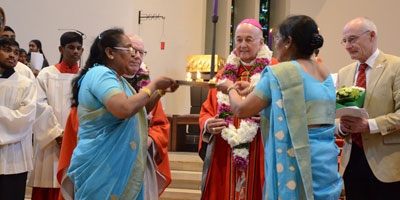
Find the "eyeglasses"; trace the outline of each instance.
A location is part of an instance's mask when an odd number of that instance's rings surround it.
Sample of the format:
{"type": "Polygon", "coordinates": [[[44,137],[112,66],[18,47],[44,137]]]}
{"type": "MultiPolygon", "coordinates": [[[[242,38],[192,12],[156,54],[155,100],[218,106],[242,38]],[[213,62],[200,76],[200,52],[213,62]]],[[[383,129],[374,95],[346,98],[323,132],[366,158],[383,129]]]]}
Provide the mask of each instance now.
{"type": "Polygon", "coordinates": [[[362,35],[370,32],[370,30],[368,30],[364,32],[357,36],[353,36],[355,35],[349,37],[348,39],[343,39],[341,42],[342,45],[345,46],[346,46],[347,41],[349,43],[351,44],[349,45],[353,45],[362,35]]]}
{"type": "Polygon", "coordinates": [[[147,51],[141,50],[136,49],[132,47],[113,47],[114,49],[121,50],[129,51],[131,54],[132,55],[136,55],[138,52],[140,56],[143,57],[147,54],[147,51]]]}

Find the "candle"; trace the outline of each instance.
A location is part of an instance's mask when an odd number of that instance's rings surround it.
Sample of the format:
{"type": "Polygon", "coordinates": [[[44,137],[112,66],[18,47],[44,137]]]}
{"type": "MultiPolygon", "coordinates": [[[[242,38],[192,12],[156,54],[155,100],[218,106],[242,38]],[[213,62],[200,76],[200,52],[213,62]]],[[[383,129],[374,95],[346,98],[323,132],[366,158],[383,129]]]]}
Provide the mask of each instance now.
{"type": "Polygon", "coordinates": [[[269,48],[270,50],[272,46],[272,40],[273,40],[272,36],[273,38],[272,33],[273,29],[272,27],[269,31],[268,38],[268,44],[267,44],[269,48]]]}
{"type": "Polygon", "coordinates": [[[213,78],[210,80],[209,79],[209,83],[216,83],[216,81],[217,81],[215,77],[213,78]]]}
{"type": "Polygon", "coordinates": [[[214,0],[214,7],[213,12],[213,16],[218,16],[217,12],[218,14],[218,0],[214,0]]]}
{"type": "Polygon", "coordinates": [[[202,80],[201,75],[199,71],[197,71],[197,75],[196,82],[203,82],[203,78],[202,80]]]}
{"type": "Polygon", "coordinates": [[[189,72],[188,71],[186,81],[192,81],[191,77],[191,73],[189,72]]]}

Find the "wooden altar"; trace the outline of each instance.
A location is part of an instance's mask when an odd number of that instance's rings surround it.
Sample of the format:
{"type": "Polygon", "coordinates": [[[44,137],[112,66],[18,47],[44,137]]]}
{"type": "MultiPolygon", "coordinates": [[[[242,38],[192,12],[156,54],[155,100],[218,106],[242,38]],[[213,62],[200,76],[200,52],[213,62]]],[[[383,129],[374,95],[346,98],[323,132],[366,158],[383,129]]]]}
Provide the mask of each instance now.
{"type": "MultiPolygon", "coordinates": [[[[169,137],[168,150],[171,151],[188,151],[186,142],[187,143],[189,135],[187,130],[187,126],[189,125],[193,125],[198,126],[199,124],[199,114],[187,114],[183,115],[175,115],[169,116],[169,118],[171,126],[170,139],[169,137]]],[[[197,136],[194,142],[198,144],[198,138],[200,133],[196,133],[195,136],[197,136]]],[[[192,150],[196,149],[196,144],[192,144],[191,150],[192,150]]]]}

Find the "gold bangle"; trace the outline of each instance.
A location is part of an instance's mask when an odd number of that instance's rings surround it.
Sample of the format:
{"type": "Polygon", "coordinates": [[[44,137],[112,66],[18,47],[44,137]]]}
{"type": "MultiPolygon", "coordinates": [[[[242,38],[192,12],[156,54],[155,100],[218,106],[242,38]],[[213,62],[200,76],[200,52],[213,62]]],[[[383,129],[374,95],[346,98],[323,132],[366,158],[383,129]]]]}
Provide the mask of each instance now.
{"type": "Polygon", "coordinates": [[[233,86],[231,86],[227,89],[227,93],[229,96],[229,92],[233,89],[235,89],[237,92],[237,88],[233,86]]]}
{"type": "Polygon", "coordinates": [[[165,94],[165,92],[164,92],[159,89],[156,90],[156,91],[160,97],[164,96],[165,94]]]}
{"type": "Polygon", "coordinates": [[[139,91],[142,91],[146,93],[147,95],[148,93],[149,98],[150,96],[151,98],[152,94],[149,88],[145,87],[146,88],[143,88],[139,91]]]}
{"type": "Polygon", "coordinates": [[[250,84],[249,88],[248,92],[249,90],[249,93],[252,92],[255,87],[256,86],[252,83],[253,84],[250,84]]]}

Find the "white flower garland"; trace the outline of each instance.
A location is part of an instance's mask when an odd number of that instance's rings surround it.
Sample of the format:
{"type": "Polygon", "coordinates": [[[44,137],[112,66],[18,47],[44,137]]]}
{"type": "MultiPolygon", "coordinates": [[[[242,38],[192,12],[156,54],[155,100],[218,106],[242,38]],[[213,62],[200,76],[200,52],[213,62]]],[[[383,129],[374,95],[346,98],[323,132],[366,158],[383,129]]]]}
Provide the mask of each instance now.
{"type": "MultiPolygon", "coordinates": [[[[239,128],[237,128],[232,124],[222,130],[221,135],[224,140],[226,140],[233,150],[233,155],[246,159],[249,154],[249,150],[245,147],[241,148],[233,148],[236,146],[252,142],[257,133],[258,128],[260,124],[252,120],[246,119],[242,119],[239,128]]],[[[256,58],[266,58],[271,61],[272,53],[265,44],[263,45],[258,53],[256,58]]],[[[227,64],[235,65],[238,68],[240,65],[240,59],[233,51],[229,56],[227,60],[227,64]]],[[[217,96],[218,104],[221,105],[222,103],[230,106],[229,100],[229,96],[218,91],[217,96]]],[[[261,77],[261,72],[254,74],[251,78],[251,84],[255,85],[259,82],[261,77]]],[[[220,82],[226,79],[220,79],[219,82],[220,82]]]]}

